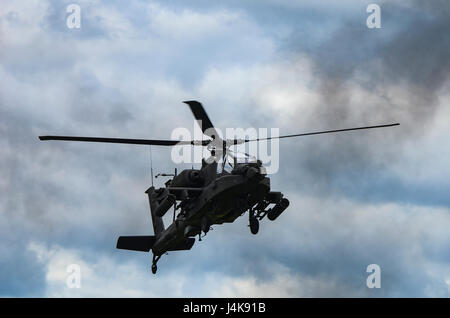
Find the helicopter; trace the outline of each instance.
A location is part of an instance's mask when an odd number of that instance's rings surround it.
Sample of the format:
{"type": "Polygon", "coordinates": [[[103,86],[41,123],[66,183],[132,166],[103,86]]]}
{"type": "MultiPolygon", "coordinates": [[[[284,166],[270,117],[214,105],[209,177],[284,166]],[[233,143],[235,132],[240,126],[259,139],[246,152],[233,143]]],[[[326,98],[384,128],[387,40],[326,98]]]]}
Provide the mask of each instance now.
{"type": "Polygon", "coordinates": [[[176,169],[174,174],[160,174],[156,176],[167,176],[174,177],[166,182],[164,187],[156,189],[153,185],[153,169],[152,173],[152,184],[145,192],[148,196],[154,235],[138,236],[119,236],[116,248],[121,249],[153,253],[151,270],[154,275],[157,271],[157,263],[162,255],[172,251],[191,250],[197,236],[200,242],[214,224],[232,223],[239,217],[248,212],[250,232],[257,235],[259,228],[259,222],[266,217],[273,222],[289,207],[289,200],[280,192],[271,190],[269,178],[261,161],[247,154],[245,162],[239,162],[236,154],[231,151],[231,147],[245,143],[312,135],[396,126],[400,123],[320,131],[273,137],[250,139],[221,139],[201,103],[195,100],[185,101],[207,139],[197,140],[168,140],[59,136],[38,136],[41,141],[49,140],[112,143],[158,146],[190,145],[207,147],[210,157],[202,160],[201,169],[185,169],[178,174],[176,169]],[[166,229],[162,218],[173,206],[173,222],[166,229]],[[224,169],[226,162],[232,167],[231,172],[224,169]],[[218,164],[221,160],[222,170],[218,172],[218,164]],[[233,158],[233,163],[229,163],[229,158],[233,158]]]}

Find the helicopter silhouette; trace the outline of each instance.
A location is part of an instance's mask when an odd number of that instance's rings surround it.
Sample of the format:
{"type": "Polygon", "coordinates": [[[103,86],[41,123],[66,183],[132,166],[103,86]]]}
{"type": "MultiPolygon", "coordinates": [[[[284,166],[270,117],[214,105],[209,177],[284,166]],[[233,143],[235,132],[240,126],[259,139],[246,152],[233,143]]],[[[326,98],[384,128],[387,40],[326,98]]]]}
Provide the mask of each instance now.
{"type": "Polygon", "coordinates": [[[250,232],[257,235],[259,228],[259,222],[265,217],[272,221],[276,220],[289,206],[289,201],[281,192],[271,191],[270,180],[260,160],[245,160],[245,162],[238,162],[236,154],[231,151],[231,147],[239,144],[269,140],[348,131],[396,126],[400,123],[321,131],[273,137],[250,139],[221,139],[200,102],[192,100],[183,102],[189,106],[203,133],[209,139],[195,140],[162,140],[61,136],[38,136],[41,141],[51,140],[93,142],[165,146],[187,145],[208,147],[210,157],[202,160],[201,169],[186,169],[177,174],[176,168],[174,174],[160,174],[156,176],[169,176],[174,177],[166,182],[164,187],[156,189],[153,185],[153,170],[152,174],[152,185],[145,191],[148,195],[154,235],[138,236],[119,236],[116,248],[121,249],[146,252],[152,250],[153,256],[151,270],[154,275],[157,270],[157,263],[161,256],[171,251],[190,250],[195,242],[195,237],[202,238],[214,224],[232,223],[239,217],[248,212],[250,232]],[[174,206],[173,222],[166,229],[162,217],[174,206]],[[227,161],[233,170],[227,172],[224,168],[227,161]],[[218,172],[218,163],[221,159],[222,171],[218,172]],[[228,156],[234,160],[232,164],[227,160],[228,156]]]}

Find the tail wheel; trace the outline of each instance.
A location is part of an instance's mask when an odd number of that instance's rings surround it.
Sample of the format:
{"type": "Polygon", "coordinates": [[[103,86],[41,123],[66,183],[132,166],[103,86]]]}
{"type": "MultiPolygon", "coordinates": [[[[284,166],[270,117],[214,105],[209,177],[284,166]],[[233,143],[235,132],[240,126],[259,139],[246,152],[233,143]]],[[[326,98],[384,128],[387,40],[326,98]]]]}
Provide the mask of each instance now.
{"type": "Polygon", "coordinates": [[[250,229],[252,234],[256,235],[258,233],[259,229],[259,220],[255,217],[251,217],[249,221],[250,223],[250,229]]]}

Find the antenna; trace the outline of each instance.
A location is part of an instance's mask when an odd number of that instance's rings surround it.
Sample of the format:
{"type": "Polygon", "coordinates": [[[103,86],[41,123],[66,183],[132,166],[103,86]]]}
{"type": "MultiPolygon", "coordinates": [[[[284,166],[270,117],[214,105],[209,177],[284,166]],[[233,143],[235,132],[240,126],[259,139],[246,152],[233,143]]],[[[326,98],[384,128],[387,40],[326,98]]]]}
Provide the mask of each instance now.
{"type": "Polygon", "coordinates": [[[151,171],[151,185],[153,188],[153,173],[152,158],[152,147],[150,144],[150,155],[151,171]]]}

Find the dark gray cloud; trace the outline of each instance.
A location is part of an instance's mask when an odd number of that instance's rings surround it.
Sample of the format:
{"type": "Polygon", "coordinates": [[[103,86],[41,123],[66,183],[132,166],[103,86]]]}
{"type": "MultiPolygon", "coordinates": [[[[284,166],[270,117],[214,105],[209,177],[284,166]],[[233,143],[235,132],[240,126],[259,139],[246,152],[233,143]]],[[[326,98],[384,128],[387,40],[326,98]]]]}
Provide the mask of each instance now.
{"type": "MultiPolygon", "coordinates": [[[[402,126],[384,130],[314,138],[303,142],[300,147],[290,147],[298,159],[290,161],[288,171],[299,164],[303,176],[308,176],[308,188],[311,182],[318,185],[319,191],[343,191],[364,200],[379,198],[404,201],[421,201],[430,203],[450,204],[441,190],[448,185],[404,185],[389,172],[390,166],[404,159],[403,145],[412,140],[420,140],[433,126],[433,121],[440,109],[446,109],[439,97],[449,77],[450,65],[450,42],[447,35],[450,30],[450,24],[444,13],[449,5],[436,6],[421,4],[406,6],[390,3],[382,3],[382,29],[370,30],[361,23],[363,16],[357,15],[343,21],[342,25],[329,33],[329,39],[314,46],[303,46],[302,33],[293,35],[285,45],[294,57],[299,54],[308,54],[313,60],[316,83],[321,100],[315,106],[315,110],[306,120],[301,112],[291,122],[306,122],[308,129],[351,127],[361,125],[400,122],[402,126]],[[367,95],[367,99],[354,99],[363,90],[367,95]]],[[[297,181],[293,177],[291,185],[297,181]]]]}

